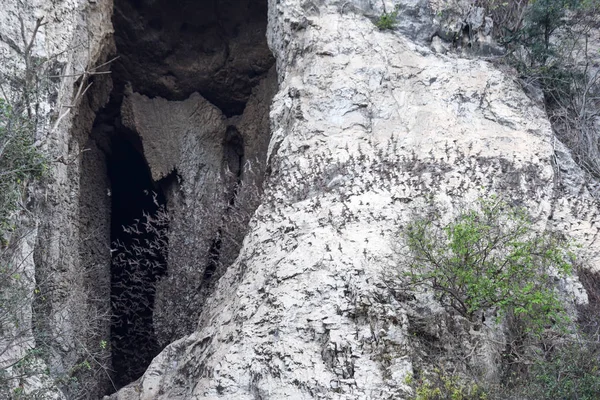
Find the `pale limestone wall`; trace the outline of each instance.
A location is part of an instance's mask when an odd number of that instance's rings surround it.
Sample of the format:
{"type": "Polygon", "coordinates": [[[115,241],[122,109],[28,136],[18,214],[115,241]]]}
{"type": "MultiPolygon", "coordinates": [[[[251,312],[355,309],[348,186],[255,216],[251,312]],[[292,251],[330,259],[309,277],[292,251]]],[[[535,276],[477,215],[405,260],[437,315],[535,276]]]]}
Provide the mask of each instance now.
{"type": "MultiPolygon", "coordinates": [[[[276,59],[280,88],[271,108],[270,184],[265,202],[258,210],[238,260],[222,278],[215,293],[206,301],[196,332],[168,346],[154,361],[142,379],[113,397],[121,399],[262,398],[330,398],[349,399],[401,397],[406,375],[411,372],[407,308],[390,295],[380,273],[396,264],[393,245],[398,226],[431,198],[452,210],[488,191],[505,194],[529,207],[533,215],[548,216],[593,252],[596,248],[595,207],[582,189],[572,188],[577,195],[564,196],[557,189],[556,168],[563,166],[562,174],[576,187],[582,182],[568,152],[555,141],[544,111],[525,95],[516,79],[481,60],[437,54],[420,41],[438,29],[427,25],[436,16],[425,0],[412,5],[421,15],[398,32],[379,32],[369,20],[392,8],[395,2],[270,0],[268,39],[276,59]]],[[[68,308],[69,277],[80,267],[77,253],[82,236],[74,221],[80,221],[80,159],[95,111],[106,101],[110,83],[94,91],[53,130],[50,118],[40,125],[39,136],[55,160],[46,184],[37,191],[39,223],[36,250],[36,273],[57,290],[47,301],[54,317],[48,324],[58,335],[63,353],[50,360],[55,371],[69,369],[76,313],[68,308]]],[[[18,15],[25,15],[25,27],[31,27],[37,15],[44,15],[49,23],[40,32],[36,53],[57,56],[63,75],[77,75],[62,79],[56,100],[43,106],[43,111],[54,118],[73,102],[75,80],[82,69],[105,61],[112,48],[111,1],[31,1],[22,9],[18,1],[6,0],[0,13],[0,37],[19,37],[18,15]]],[[[575,281],[567,285],[575,301],[586,300],[575,281]]],[[[440,312],[433,304],[423,304],[429,313],[440,312]]]]}
{"type": "MultiPolygon", "coordinates": [[[[368,17],[381,13],[366,2],[275,0],[270,2],[268,38],[277,60],[280,89],[271,107],[270,184],[266,199],[256,214],[238,260],[221,279],[216,292],[206,302],[196,332],[170,345],[156,358],[140,381],[120,391],[114,399],[246,399],[265,398],[288,399],[324,398],[339,399],[403,398],[405,377],[412,372],[408,308],[392,296],[381,275],[397,263],[394,245],[398,227],[430,201],[446,209],[446,217],[480,196],[496,193],[526,207],[543,221],[572,234],[592,254],[597,248],[594,206],[583,186],[576,197],[558,191],[556,168],[576,182],[577,170],[554,137],[544,111],[524,93],[517,79],[482,60],[435,54],[429,47],[402,34],[378,31],[368,17]],[[556,148],[562,151],[558,166],[556,148]]],[[[563,286],[571,302],[586,302],[586,296],[577,281],[566,281],[563,286]]],[[[488,344],[477,350],[480,363],[493,375],[493,347],[488,344]]],[[[441,311],[435,304],[424,302],[422,312],[433,317],[441,311]]]]}
{"type": "MultiPolygon", "coordinates": [[[[78,360],[76,354],[77,340],[87,341],[79,330],[90,318],[89,312],[105,307],[109,300],[105,298],[103,305],[96,302],[77,299],[75,287],[81,287],[82,272],[91,266],[80,264],[79,254],[83,241],[90,239],[85,226],[80,229],[79,220],[85,225],[86,216],[80,217],[80,173],[83,153],[94,113],[106,100],[110,87],[100,76],[85,96],[75,99],[78,86],[76,82],[83,72],[104,62],[112,47],[112,28],[111,24],[112,2],[106,1],[99,2],[84,0],[28,1],[5,0],[0,11],[0,53],[13,63],[2,63],[1,68],[12,74],[22,73],[24,66],[22,55],[25,45],[22,39],[22,32],[29,42],[38,17],[43,19],[32,46],[32,57],[48,60],[40,70],[45,88],[40,92],[37,134],[37,139],[50,160],[48,173],[41,184],[30,191],[35,216],[24,223],[33,229],[24,246],[34,246],[27,254],[23,268],[31,269],[24,276],[33,276],[42,293],[37,322],[46,327],[47,336],[43,340],[50,342],[55,352],[45,357],[53,374],[58,375],[70,370],[78,360]],[[60,79],[47,79],[47,75],[61,75],[60,79]]],[[[42,374],[25,382],[25,393],[31,393],[49,382],[42,374]]],[[[98,292],[108,295],[106,282],[98,281],[98,292]]],[[[3,86],[3,95],[19,89],[3,86]]],[[[108,334],[106,322],[98,328],[108,334]]],[[[91,159],[97,156],[91,151],[87,154],[91,159]]],[[[108,241],[103,247],[108,252],[108,241]]]]}

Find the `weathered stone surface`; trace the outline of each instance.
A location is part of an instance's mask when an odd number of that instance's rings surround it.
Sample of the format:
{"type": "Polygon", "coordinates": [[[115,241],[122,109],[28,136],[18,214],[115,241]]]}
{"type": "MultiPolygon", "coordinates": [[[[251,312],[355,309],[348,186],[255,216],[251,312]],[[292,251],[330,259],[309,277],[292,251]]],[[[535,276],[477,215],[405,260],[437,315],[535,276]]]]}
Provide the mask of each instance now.
{"type": "MultiPolygon", "coordinates": [[[[52,376],[60,376],[72,370],[81,359],[77,350],[92,337],[83,332],[86,328],[106,332],[108,325],[106,318],[92,320],[91,315],[102,315],[109,303],[107,288],[97,281],[95,300],[78,298],[80,291],[73,291],[73,281],[86,281],[88,268],[79,257],[80,248],[91,232],[85,230],[87,215],[81,216],[80,199],[82,158],[88,138],[80,133],[91,129],[95,111],[105,102],[110,89],[103,76],[98,76],[94,85],[85,96],[75,97],[82,72],[105,62],[112,43],[110,19],[112,12],[112,2],[93,3],[86,1],[61,0],[52,2],[40,1],[4,1],[0,13],[0,53],[12,63],[0,63],[2,72],[19,75],[24,72],[23,52],[26,46],[22,38],[31,41],[37,18],[43,17],[43,23],[32,43],[32,57],[37,61],[45,61],[38,72],[43,75],[62,75],[61,79],[45,80],[38,93],[37,138],[52,162],[43,183],[33,194],[36,229],[28,240],[35,243],[33,250],[27,252],[28,261],[24,264],[31,267],[35,259],[35,284],[40,291],[34,310],[35,315],[37,342],[47,344],[54,351],[42,354],[46,366],[39,364],[40,375],[31,377],[23,390],[31,395],[52,381],[45,373],[47,365],[52,376]]],[[[82,375],[81,380],[91,392],[103,390],[108,381],[106,376],[92,380],[82,375]]],[[[20,87],[10,87],[3,82],[3,97],[12,90],[20,91],[20,87]]],[[[110,250],[106,247],[101,258],[110,250]]]]}
{"type": "Polygon", "coordinates": [[[221,1],[217,3],[182,0],[175,6],[168,0],[134,2],[122,0],[116,0],[114,23],[121,32],[116,41],[122,58],[116,63],[117,73],[133,85],[133,90],[151,97],[159,96],[176,100],[183,100],[198,90],[210,101],[229,115],[241,113],[252,89],[270,68],[273,60],[265,41],[266,11],[264,1],[249,0],[221,1]]]}
{"type": "Polygon", "coordinates": [[[244,162],[251,161],[249,162],[257,163],[257,167],[263,167],[266,162],[266,155],[270,139],[270,121],[269,116],[270,106],[278,88],[277,74],[274,65],[266,76],[257,86],[250,97],[242,115],[237,119],[234,117],[229,121],[236,126],[242,136],[244,144],[244,162]]]}
{"type": "Polygon", "coordinates": [[[159,97],[151,99],[143,95],[132,93],[125,96],[121,113],[123,124],[140,135],[142,142],[144,155],[151,170],[153,180],[158,181],[177,171],[187,181],[193,181],[196,170],[200,168],[200,163],[204,164],[211,174],[219,175],[223,156],[221,143],[225,134],[225,119],[220,110],[211,104],[198,94],[194,92],[186,101],[169,101],[159,97]]]}
{"type": "MultiPolygon", "coordinates": [[[[178,318],[186,319],[180,330],[157,332],[165,345],[198,323],[196,331],[171,343],[154,360],[143,377],[110,397],[114,399],[402,398],[414,354],[409,334],[414,310],[392,295],[382,276],[397,265],[396,239],[398,227],[431,202],[446,210],[446,217],[483,194],[499,193],[576,238],[591,254],[597,250],[596,209],[584,185],[583,176],[565,148],[560,146],[540,105],[527,97],[516,79],[482,60],[460,58],[438,40],[432,52],[429,41],[448,27],[447,41],[464,28],[465,21],[486,34],[489,22],[460,1],[446,20],[437,20],[441,2],[415,1],[400,4],[400,31],[382,33],[371,22],[383,12],[393,10],[396,2],[270,0],[267,36],[278,67],[262,82],[252,77],[239,83],[216,79],[213,86],[211,73],[238,68],[266,73],[271,64],[252,65],[253,53],[238,60],[225,57],[227,46],[212,36],[214,46],[188,68],[168,72],[185,55],[186,45],[166,40],[149,53],[154,72],[145,76],[141,64],[129,78],[143,95],[129,92],[124,104],[125,124],[139,133],[155,181],[163,178],[171,205],[175,205],[170,276],[185,279],[189,271],[201,277],[206,267],[206,245],[215,233],[205,228],[207,212],[220,218],[220,209],[201,208],[220,195],[221,168],[229,162],[222,143],[233,127],[243,137],[245,158],[267,158],[266,197],[255,215],[239,256],[212,290],[178,299],[160,294],[181,289],[164,279],[155,304],[157,327],[172,327],[178,318]],[[228,118],[194,91],[196,85],[210,87],[211,96],[236,115],[244,103],[247,112],[228,118]],[[149,97],[177,91],[178,102],[149,97]],[[268,119],[264,110],[276,88],[279,84],[268,119]],[[161,58],[171,45],[178,48],[172,59],[161,58]],[[194,74],[213,62],[223,67],[194,74]],[[236,88],[221,99],[220,87],[236,88]],[[267,122],[273,135],[264,155],[268,135],[267,122]],[[570,188],[566,195],[558,185],[561,180],[570,188]]],[[[76,106],[55,126],[41,124],[40,131],[54,162],[42,192],[37,193],[39,224],[34,252],[36,277],[49,295],[37,315],[56,336],[57,353],[46,359],[55,375],[67,372],[79,361],[75,346],[80,318],[87,316],[70,296],[76,271],[86,270],[84,263],[105,265],[110,255],[106,230],[102,228],[95,245],[81,245],[96,226],[105,227],[110,200],[103,196],[102,138],[90,134],[95,112],[106,103],[111,87],[110,78],[99,74],[87,95],[74,99],[81,69],[104,63],[113,52],[110,2],[64,1],[23,3],[11,0],[0,14],[0,39],[19,37],[17,16],[24,15],[30,28],[38,5],[50,22],[43,29],[35,52],[56,55],[64,77],[56,100],[44,103],[46,115],[59,116],[64,104],[76,106]]],[[[430,318],[429,334],[445,339],[441,308],[425,295],[417,311],[430,318]]],[[[494,376],[494,347],[486,337],[475,355],[492,380],[494,376]]],[[[124,20],[151,48],[153,35],[162,29],[176,32],[167,18],[144,33],[136,21],[124,20]]],[[[560,283],[572,303],[587,301],[577,280],[560,283]]],[[[100,279],[96,295],[108,300],[107,286],[100,279]]],[[[91,389],[95,395],[103,390],[106,378],[91,389]]],[[[231,47],[244,46],[244,34],[231,47]]],[[[106,301],[91,306],[101,311],[106,301]]]]}
{"type": "MultiPolygon", "coordinates": [[[[485,193],[501,193],[545,220],[551,213],[559,228],[572,233],[585,247],[596,249],[595,230],[590,219],[570,215],[574,206],[593,212],[594,206],[582,186],[578,198],[563,195],[556,186],[555,140],[544,112],[524,94],[517,80],[483,61],[440,55],[400,34],[380,32],[360,10],[366,10],[363,2],[323,2],[318,5],[291,0],[270,2],[268,39],[277,61],[280,88],[272,107],[268,189],[266,199],[258,210],[239,257],[220,280],[215,293],[207,299],[196,332],[164,349],[139,381],[115,395],[113,399],[312,398],[402,398],[405,377],[412,371],[409,315],[406,305],[391,296],[381,274],[396,265],[394,246],[398,227],[432,198],[439,207],[447,207],[446,216],[485,193]]],[[[490,341],[479,350],[481,365],[494,375],[493,349],[490,341]]],[[[586,301],[576,281],[563,285],[573,301],[586,301]]],[[[435,315],[435,305],[424,300],[422,313],[435,315]]]]}

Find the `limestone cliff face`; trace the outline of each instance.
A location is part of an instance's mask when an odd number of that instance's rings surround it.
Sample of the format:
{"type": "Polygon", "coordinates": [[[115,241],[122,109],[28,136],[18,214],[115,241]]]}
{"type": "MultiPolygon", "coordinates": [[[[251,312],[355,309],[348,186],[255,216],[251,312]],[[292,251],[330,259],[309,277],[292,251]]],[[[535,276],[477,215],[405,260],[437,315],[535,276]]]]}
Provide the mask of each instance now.
{"type": "MultiPolygon", "coordinates": [[[[107,57],[112,51],[112,26],[109,22],[112,14],[112,4],[108,2],[68,1],[51,2],[41,1],[5,1],[0,12],[0,48],[4,59],[13,62],[3,62],[1,67],[4,74],[21,76],[26,68],[23,55],[29,41],[33,44],[31,54],[33,61],[49,60],[39,72],[44,75],[62,75],[45,83],[36,94],[38,117],[37,138],[52,161],[48,175],[29,197],[36,217],[27,222],[33,229],[29,241],[34,248],[26,252],[25,268],[31,268],[31,281],[43,294],[35,298],[27,297],[28,304],[23,306],[33,312],[35,325],[29,333],[31,341],[22,346],[22,355],[45,342],[56,350],[45,357],[46,366],[40,366],[39,371],[49,367],[54,376],[61,376],[82,361],[75,350],[79,339],[84,343],[109,334],[109,326],[105,318],[110,309],[110,290],[109,277],[110,253],[106,250],[110,240],[109,231],[102,227],[109,224],[105,181],[101,182],[101,175],[81,177],[81,172],[88,167],[100,172],[105,164],[96,149],[90,149],[86,158],[81,157],[94,119],[94,113],[105,101],[111,89],[102,75],[95,76],[97,91],[88,92],[86,96],[76,96],[82,80],[82,73],[107,61],[107,57]],[[97,296],[82,299],[79,295],[90,285],[92,280],[97,296]],[[36,21],[43,17],[41,27],[34,36],[36,21]],[[95,194],[81,190],[82,186],[95,189],[95,194]],[[98,316],[91,325],[87,322],[93,314],[98,316]],[[93,335],[83,332],[87,328],[91,328],[93,335]],[[94,183],[85,183],[86,178],[94,183]]],[[[42,373],[22,381],[12,381],[15,387],[26,387],[25,394],[53,380],[42,373]]],[[[107,377],[86,381],[92,394],[104,385],[107,377]]],[[[3,84],[3,97],[22,89],[3,84]]],[[[58,391],[51,396],[64,397],[58,391]]]]}
{"type": "MultiPolygon", "coordinates": [[[[403,5],[399,31],[381,32],[371,21],[396,2],[269,0],[266,38],[277,67],[259,44],[241,59],[231,55],[244,51],[245,39],[262,31],[249,21],[238,36],[228,30],[238,19],[218,13],[221,23],[215,31],[188,21],[174,28],[151,13],[127,14],[133,2],[113,2],[65,0],[27,4],[9,0],[0,15],[0,39],[18,36],[19,16],[28,27],[34,23],[34,9],[47,20],[35,51],[58,55],[60,82],[44,101],[44,113],[39,130],[53,159],[50,174],[34,194],[38,219],[33,256],[28,265],[46,296],[34,307],[37,318],[52,335],[54,353],[43,359],[57,376],[81,362],[78,341],[93,347],[110,335],[110,320],[98,319],[92,333],[80,332],[77,319],[110,312],[111,246],[111,182],[106,161],[111,157],[110,139],[136,131],[136,150],[143,154],[152,180],[163,192],[173,217],[167,269],[153,299],[153,330],[162,349],[140,379],[112,395],[111,399],[200,399],[403,398],[406,376],[412,372],[411,323],[406,306],[390,293],[382,274],[395,265],[397,229],[416,211],[432,202],[449,214],[485,193],[500,193],[566,231],[594,254],[596,229],[589,215],[596,207],[588,193],[581,173],[555,136],[541,105],[527,96],[516,78],[475,55],[465,57],[448,50],[448,32],[461,30],[460,20],[470,17],[482,32],[476,39],[483,55],[497,51],[485,35],[486,22],[459,1],[445,20],[438,20],[439,2],[423,1],[403,5]],[[263,160],[266,190],[234,262],[217,271],[215,280],[204,282],[216,225],[202,225],[208,200],[222,196],[222,171],[239,155],[239,161],[263,160]],[[169,36],[152,49],[152,38],[177,29],[190,37],[212,31],[203,51],[184,66],[175,64],[193,51],[169,36]],[[124,58],[114,61],[113,74],[93,75],[93,86],[82,96],[76,95],[84,71],[105,64],[122,48],[124,58]],[[92,288],[95,300],[73,304],[72,287],[92,288]],[[126,34],[113,33],[120,20],[133,25],[126,34]],[[235,130],[244,152],[226,144],[235,130]],[[134,36],[147,46],[136,59],[136,42],[125,41],[134,36]],[[152,30],[132,24],[131,14],[138,22],[147,17],[152,30]],[[147,76],[143,75],[143,62],[156,64],[147,76]],[[244,79],[230,79],[230,71],[243,71],[244,79]],[[143,59],[154,50],[164,59],[143,59]],[[111,112],[120,113],[118,133],[111,112]],[[192,282],[176,280],[185,272],[192,282]],[[199,225],[185,225],[189,219],[200,220],[199,225]],[[100,122],[95,114],[109,109],[100,122]],[[169,56],[169,46],[179,49],[169,56]],[[226,46],[220,42],[231,33],[226,46]]],[[[88,398],[111,392],[107,374],[82,377],[90,384],[88,398]]],[[[564,283],[574,302],[586,302],[586,294],[575,281],[564,283]]],[[[480,365],[494,375],[493,349],[481,348],[480,365]]],[[[434,316],[441,311],[430,302],[423,304],[423,312],[434,316]]],[[[216,205],[209,214],[226,213],[216,205]]],[[[103,358],[110,364],[109,348],[103,358]]]]}
{"type": "MultiPolygon", "coordinates": [[[[381,273],[394,265],[393,243],[398,228],[430,196],[450,211],[486,192],[497,192],[528,206],[532,213],[562,221],[560,228],[570,231],[572,198],[558,190],[556,167],[577,182],[577,169],[561,161],[566,152],[552,135],[551,127],[541,106],[527,97],[516,79],[482,60],[441,54],[403,34],[379,32],[368,17],[383,12],[366,2],[306,2],[291,0],[269,2],[269,43],[277,61],[280,89],[272,104],[267,196],[255,215],[238,259],[227,271],[204,306],[196,332],[171,344],[154,360],[140,381],[120,391],[114,399],[267,398],[401,398],[405,378],[411,371],[410,323],[405,307],[388,293],[381,273]]],[[[586,246],[595,247],[587,234],[596,230],[584,219],[579,232],[571,232],[586,246]]],[[[569,289],[575,301],[586,301],[576,283],[569,289]]],[[[581,196],[586,208],[594,206],[583,190],[581,196]]],[[[482,364],[493,370],[493,364],[482,355],[482,364]]],[[[424,304],[423,312],[435,314],[436,310],[424,304]]]]}

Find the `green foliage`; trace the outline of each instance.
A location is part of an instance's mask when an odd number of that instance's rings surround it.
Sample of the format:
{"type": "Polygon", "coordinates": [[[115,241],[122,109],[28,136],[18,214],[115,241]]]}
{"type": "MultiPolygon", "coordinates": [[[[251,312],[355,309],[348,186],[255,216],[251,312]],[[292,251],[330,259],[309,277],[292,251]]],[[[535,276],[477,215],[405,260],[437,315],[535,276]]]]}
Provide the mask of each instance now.
{"type": "Polygon", "coordinates": [[[10,228],[10,216],[19,207],[25,183],[30,180],[41,176],[46,168],[46,160],[34,144],[33,137],[35,128],[33,122],[21,112],[0,97],[0,231],[4,231],[10,228]]]}
{"type": "Polygon", "coordinates": [[[486,14],[492,17],[494,24],[494,33],[497,39],[511,47],[515,44],[522,45],[531,53],[531,62],[544,64],[550,55],[554,54],[552,36],[560,29],[568,26],[571,22],[566,17],[568,11],[579,13],[593,13],[599,5],[598,0],[514,0],[510,1],[498,0],[476,0],[475,5],[484,8],[486,14]]]}
{"type": "Polygon", "coordinates": [[[504,33],[501,39],[513,51],[520,47],[525,51],[526,56],[520,55],[511,59],[524,75],[541,78],[543,87],[553,89],[555,84],[568,85],[576,78],[568,76],[570,71],[556,71],[565,69],[572,60],[570,52],[576,49],[578,43],[582,44],[586,36],[576,32],[579,28],[585,31],[588,25],[593,22],[594,17],[600,9],[600,2],[596,0],[533,0],[528,2],[526,8],[521,5],[522,11],[501,22],[504,27],[504,33]],[[591,15],[592,21],[587,20],[591,15]],[[560,30],[561,34],[557,35],[560,30]]]}
{"type": "Polygon", "coordinates": [[[530,2],[523,15],[523,22],[510,38],[508,48],[511,52],[509,59],[517,68],[525,80],[543,89],[548,114],[558,136],[573,151],[575,159],[584,170],[597,178],[600,177],[600,153],[598,144],[599,138],[596,127],[597,107],[594,100],[600,92],[600,76],[591,72],[591,66],[595,64],[599,49],[589,45],[597,26],[597,17],[600,13],[600,0],[536,0],[530,2]]]}
{"type": "Polygon", "coordinates": [[[570,259],[572,255],[566,242],[554,234],[547,232],[539,234],[533,230],[532,223],[523,209],[511,206],[502,200],[480,200],[478,208],[466,210],[445,226],[437,226],[433,218],[420,218],[410,223],[404,233],[410,254],[406,276],[410,285],[431,288],[442,304],[472,321],[484,311],[496,311],[500,317],[510,312],[528,321],[533,329],[538,331],[549,325],[566,319],[564,309],[553,286],[553,279],[547,271],[552,270],[561,277],[572,272],[570,259]]]}
{"type": "Polygon", "coordinates": [[[585,400],[598,399],[600,392],[600,349],[598,321],[598,317],[600,310],[600,275],[584,268],[580,268],[578,272],[580,280],[588,295],[589,302],[578,307],[577,325],[579,329],[575,335],[564,336],[550,345],[541,346],[534,356],[527,359],[528,370],[526,376],[521,373],[516,374],[516,393],[519,398],[535,399],[580,399],[585,400]]]}
{"type": "MultiPolygon", "coordinates": [[[[5,100],[0,98],[0,237],[2,242],[0,248],[0,335],[5,339],[0,348],[0,354],[13,350],[13,343],[20,343],[27,334],[27,327],[23,327],[23,306],[32,300],[34,283],[31,277],[23,273],[22,264],[18,257],[19,243],[22,239],[14,229],[14,213],[26,207],[22,203],[27,182],[42,175],[46,167],[45,159],[34,145],[33,136],[35,129],[33,121],[27,116],[25,111],[20,112],[18,106],[14,107],[5,100]],[[6,240],[10,236],[11,241],[6,240]]],[[[30,349],[25,355],[17,359],[11,364],[4,364],[0,371],[0,395],[13,378],[8,372],[9,367],[25,376],[34,373],[37,369],[35,361],[39,354],[38,349],[30,349]]],[[[17,389],[15,396],[19,394],[17,389]]]]}
{"type": "MultiPolygon", "coordinates": [[[[505,321],[504,327],[505,340],[501,356],[503,376],[501,382],[483,387],[477,384],[480,378],[476,367],[460,349],[449,349],[445,346],[428,348],[437,364],[449,359],[461,374],[448,374],[436,369],[419,379],[410,378],[405,382],[413,388],[412,400],[471,399],[503,399],[507,398],[540,399],[597,399],[600,392],[600,344],[598,340],[597,318],[600,301],[600,290],[591,291],[590,303],[585,310],[580,310],[579,328],[568,317],[555,288],[556,277],[563,277],[573,273],[574,255],[565,239],[552,232],[539,233],[534,229],[533,222],[524,209],[510,205],[505,201],[492,197],[464,210],[446,224],[438,223],[439,215],[431,214],[413,221],[402,231],[408,248],[404,273],[406,288],[422,287],[432,290],[440,303],[471,321],[471,328],[479,321],[483,312],[494,312],[505,321]],[[460,356],[466,362],[463,369],[456,365],[460,356]]],[[[585,288],[597,287],[600,279],[588,273],[583,280],[585,288]]],[[[465,346],[464,342],[457,339],[456,347],[465,346]]],[[[461,336],[468,340],[481,340],[471,336],[461,336]]],[[[472,343],[464,349],[476,348],[477,344],[472,343]]]]}
{"type": "Polygon", "coordinates": [[[396,20],[398,16],[398,6],[391,12],[384,12],[374,24],[381,30],[393,30],[396,25],[396,20]]]}
{"type": "Polygon", "coordinates": [[[546,354],[541,355],[531,362],[531,366],[527,374],[518,382],[517,393],[522,397],[529,399],[564,399],[597,400],[600,394],[600,349],[598,343],[582,342],[574,342],[556,346],[546,354]]]}
{"type": "Polygon", "coordinates": [[[409,399],[414,400],[444,400],[448,399],[455,400],[487,400],[488,396],[484,389],[475,383],[466,382],[456,375],[449,375],[438,369],[434,369],[430,377],[416,381],[410,376],[406,381],[407,384],[413,387],[414,395],[409,399]]]}
{"type": "Polygon", "coordinates": [[[530,50],[531,64],[545,65],[550,57],[555,55],[554,47],[551,41],[552,36],[556,30],[560,28],[566,24],[565,18],[565,14],[568,9],[579,7],[580,0],[535,0],[530,2],[525,14],[523,27],[518,33],[520,37],[520,42],[530,50]]]}

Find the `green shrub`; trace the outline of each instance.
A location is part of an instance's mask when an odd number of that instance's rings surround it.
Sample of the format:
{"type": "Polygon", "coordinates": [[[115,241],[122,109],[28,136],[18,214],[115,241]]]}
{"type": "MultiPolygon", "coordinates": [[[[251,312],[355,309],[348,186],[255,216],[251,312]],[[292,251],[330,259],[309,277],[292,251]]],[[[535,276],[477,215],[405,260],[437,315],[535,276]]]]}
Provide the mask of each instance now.
{"type": "Polygon", "coordinates": [[[518,32],[519,36],[519,41],[528,48],[530,52],[531,62],[534,65],[546,65],[550,56],[555,55],[555,50],[551,40],[555,32],[566,24],[565,15],[568,9],[578,7],[581,2],[580,0],[535,0],[530,2],[524,16],[524,21],[522,29],[518,32]]]}
{"type": "Polygon", "coordinates": [[[586,269],[580,268],[578,272],[580,280],[588,294],[589,303],[578,306],[578,317],[577,321],[578,331],[576,335],[570,335],[560,338],[549,345],[541,346],[534,356],[527,359],[527,374],[519,373],[513,377],[518,398],[537,399],[575,399],[588,400],[600,398],[600,339],[598,323],[598,317],[600,310],[600,276],[596,273],[586,269]]]}
{"type": "Polygon", "coordinates": [[[527,320],[533,329],[539,331],[546,326],[566,319],[564,309],[553,285],[554,278],[548,271],[553,270],[559,276],[569,275],[572,270],[570,260],[572,255],[565,240],[550,232],[538,233],[533,229],[532,222],[524,210],[497,199],[480,200],[478,207],[464,211],[446,225],[438,227],[433,218],[420,218],[410,223],[403,234],[408,246],[407,270],[403,272],[409,286],[420,286],[432,289],[438,301],[447,308],[454,310],[472,322],[481,317],[481,312],[496,311],[499,318],[509,312],[527,320]]]}
{"type": "Polygon", "coordinates": [[[442,370],[435,368],[428,378],[424,379],[416,380],[410,377],[405,382],[413,388],[415,394],[409,399],[414,400],[444,400],[448,399],[455,400],[487,400],[488,396],[484,389],[475,383],[470,382],[466,382],[458,376],[446,374],[442,370]]]}
{"type": "Polygon", "coordinates": [[[381,30],[393,30],[396,25],[396,20],[398,16],[398,9],[397,7],[391,12],[384,12],[378,19],[374,24],[381,30]]]}
{"type": "Polygon", "coordinates": [[[541,354],[538,359],[532,361],[527,375],[522,378],[516,392],[527,399],[563,399],[596,400],[600,395],[600,347],[598,343],[582,342],[573,342],[557,346],[545,354],[541,354]]]}

